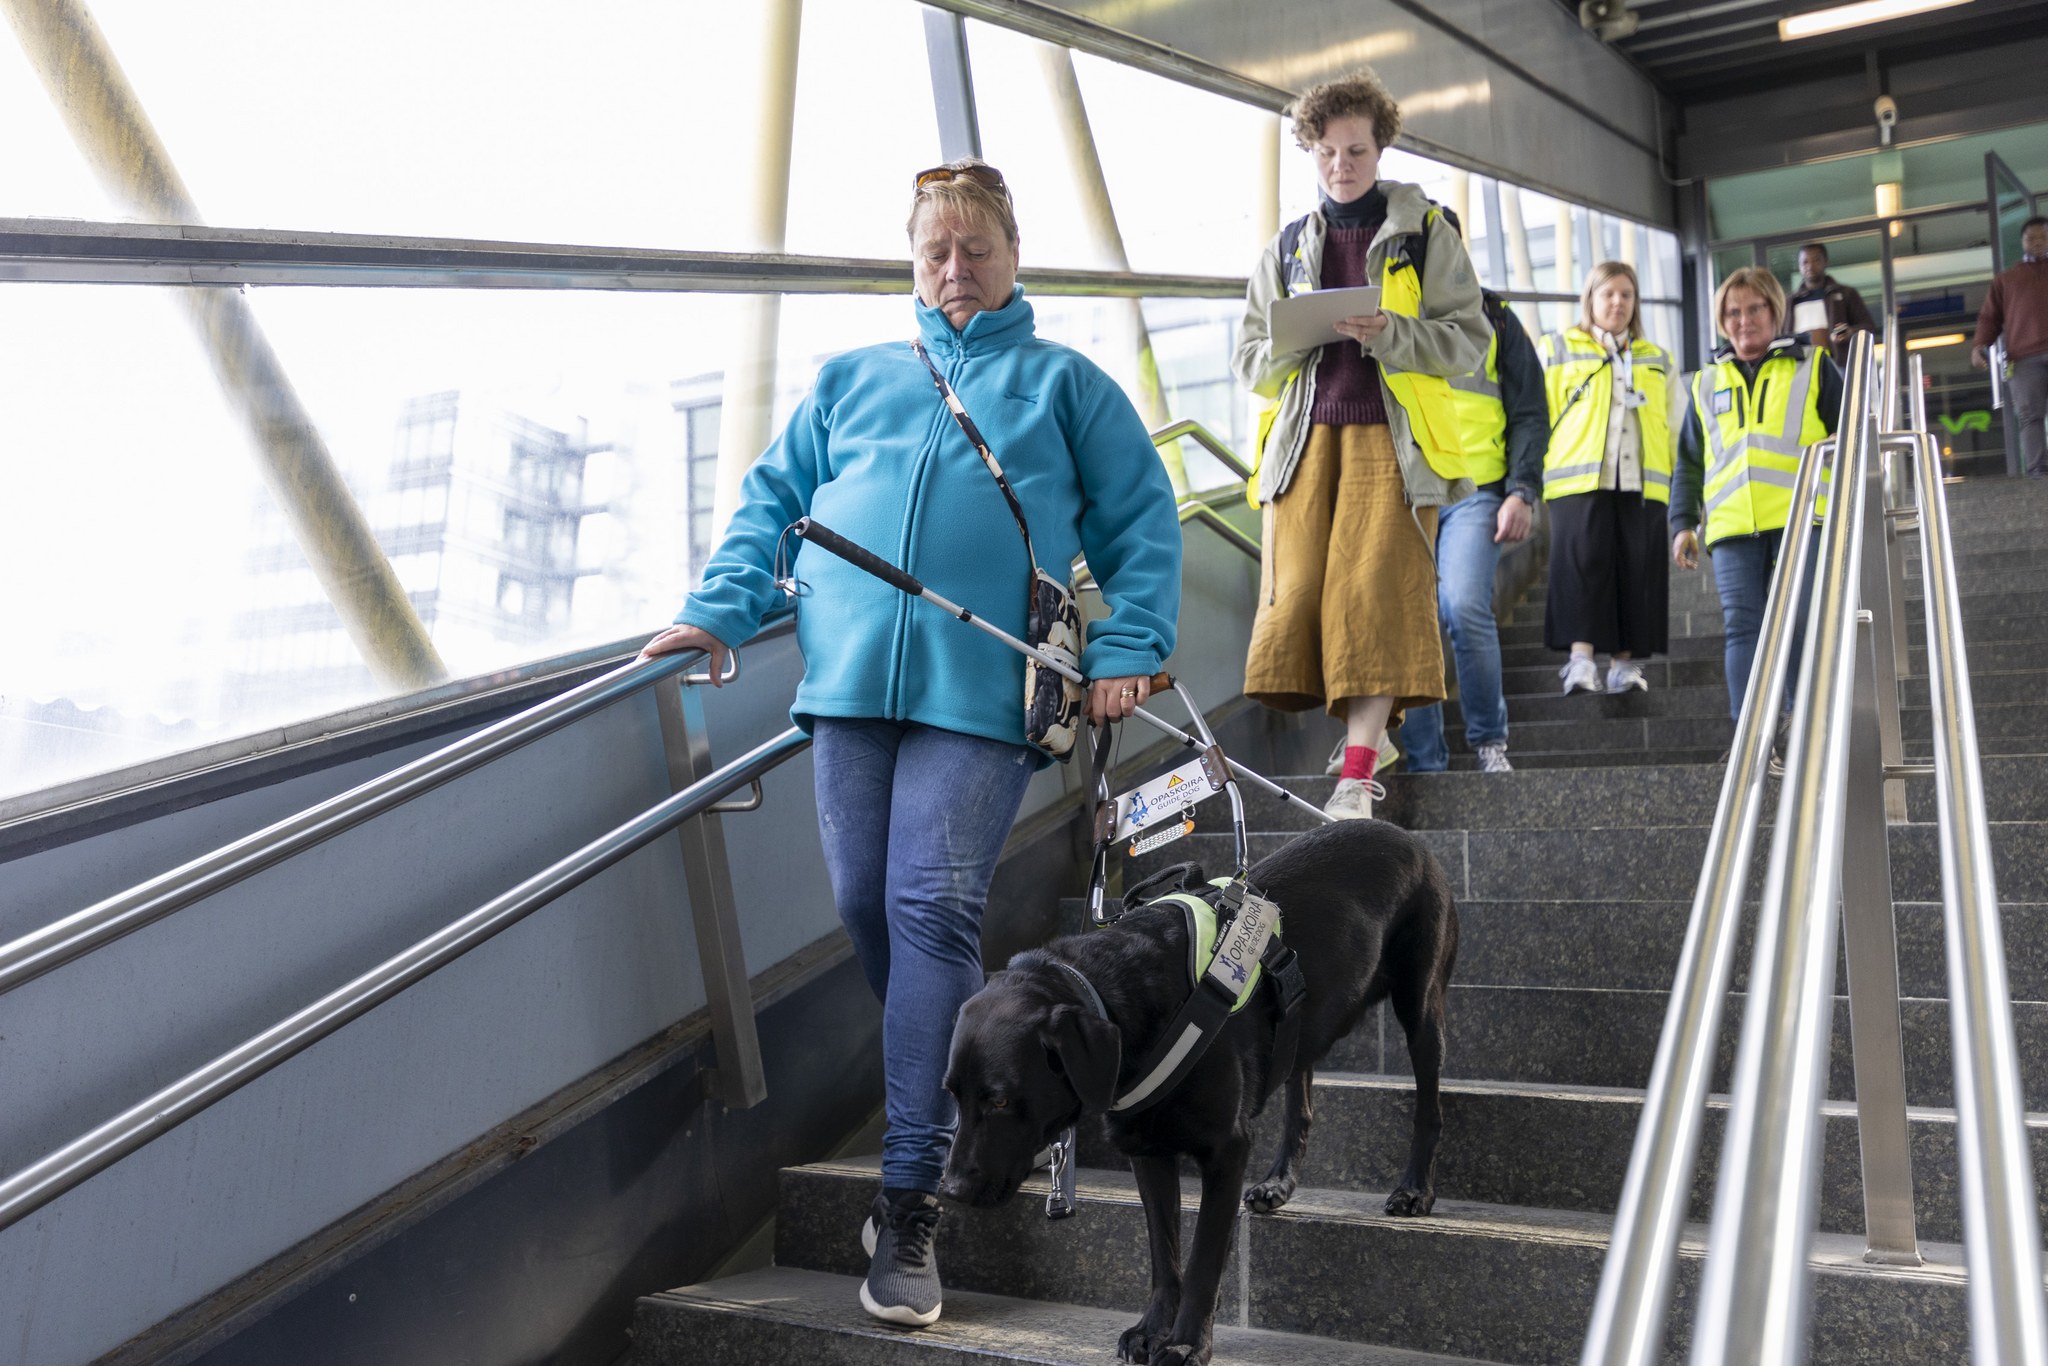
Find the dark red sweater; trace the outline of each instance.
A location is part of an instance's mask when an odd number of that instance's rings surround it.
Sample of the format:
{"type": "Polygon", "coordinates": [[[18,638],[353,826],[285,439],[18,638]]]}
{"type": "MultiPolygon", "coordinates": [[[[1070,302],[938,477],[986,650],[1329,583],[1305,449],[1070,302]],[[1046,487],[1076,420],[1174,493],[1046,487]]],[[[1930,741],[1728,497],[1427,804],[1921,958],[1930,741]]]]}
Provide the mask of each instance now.
{"type": "MultiPolygon", "coordinates": [[[[1363,355],[1357,343],[1346,339],[1322,346],[1317,364],[1311,422],[1324,425],[1385,424],[1387,420],[1376,361],[1363,355]]],[[[1378,200],[1380,212],[1362,227],[1340,227],[1332,223],[1326,234],[1319,283],[1320,288],[1354,287],[1366,284],[1366,266],[1370,246],[1384,219],[1384,198],[1378,200]]]]}
{"type": "Polygon", "coordinates": [[[2014,360],[2048,352],[2048,261],[2023,262],[1994,277],[1979,315],[1973,344],[1987,347],[2003,333],[2007,358],[2014,360]]]}

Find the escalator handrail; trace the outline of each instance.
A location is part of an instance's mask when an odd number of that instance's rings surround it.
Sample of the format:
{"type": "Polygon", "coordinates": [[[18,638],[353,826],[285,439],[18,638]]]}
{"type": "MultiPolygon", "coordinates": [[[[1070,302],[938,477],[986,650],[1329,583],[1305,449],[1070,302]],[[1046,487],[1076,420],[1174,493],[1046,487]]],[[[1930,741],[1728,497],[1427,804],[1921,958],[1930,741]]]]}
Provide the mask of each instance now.
{"type": "MultiPolygon", "coordinates": [[[[705,658],[700,652],[686,652],[644,663],[632,662],[226,845],[0,946],[0,995],[315,846],[689,667],[705,658]]],[[[705,675],[685,675],[686,682],[709,681],[705,675]]]]}
{"type": "Polygon", "coordinates": [[[0,1182],[0,1230],[7,1227],[202,1111],[578,886],[809,747],[810,737],[794,726],[422,940],[36,1162],[0,1182]]]}

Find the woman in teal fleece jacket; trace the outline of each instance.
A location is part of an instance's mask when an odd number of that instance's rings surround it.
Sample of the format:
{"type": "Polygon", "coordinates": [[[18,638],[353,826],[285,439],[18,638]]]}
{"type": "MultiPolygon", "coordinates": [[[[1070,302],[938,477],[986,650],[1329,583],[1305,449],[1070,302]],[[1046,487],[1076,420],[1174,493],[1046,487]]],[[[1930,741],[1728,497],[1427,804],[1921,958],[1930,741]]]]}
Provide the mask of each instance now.
{"type": "MultiPolygon", "coordinates": [[[[1000,643],[793,537],[801,585],[797,632],[806,667],[791,713],[812,735],[821,837],[839,912],[883,1010],[886,1116],[881,1192],[866,1226],[873,1261],[860,1298],[871,1315],[915,1326],[938,1318],[941,1292],[931,1244],[940,1211],[935,1197],[956,1115],[943,1084],[955,1012],[983,983],[979,923],[990,879],[1030,775],[1047,760],[1023,738],[1023,659],[1000,643]]],[[[1180,591],[1181,537],[1171,487],[1142,422],[1118,386],[1081,354],[1035,336],[1032,310],[1016,283],[1018,233],[1007,188],[994,168],[969,159],[919,175],[910,220],[919,338],[994,453],[1022,506],[1041,566],[1059,578],[1084,553],[1109,610],[1091,629],[1082,660],[1091,715],[1117,721],[1132,714],[1173,649],[1180,591]]],[[[704,648],[717,668],[782,599],[772,572],[787,526],[807,514],[1013,634],[1023,634],[1029,560],[1003,495],[907,340],[852,351],[828,362],[785,430],[747,474],[738,511],[674,626],[648,643],[647,655],[704,648]]]]}

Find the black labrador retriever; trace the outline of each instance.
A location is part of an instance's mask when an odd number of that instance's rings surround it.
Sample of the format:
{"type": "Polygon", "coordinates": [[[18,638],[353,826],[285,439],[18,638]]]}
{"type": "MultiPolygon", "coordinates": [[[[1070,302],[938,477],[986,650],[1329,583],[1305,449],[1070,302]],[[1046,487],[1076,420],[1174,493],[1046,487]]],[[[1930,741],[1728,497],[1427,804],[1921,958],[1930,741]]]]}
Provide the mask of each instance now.
{"type": "Polygon", "coordinates": [[[1162,1100],[1134,1113],[1108,1112],[1114,1099],[1188,996],[1187,939],[1180,909],[1133,910],[1113,926],[1020,954],[961,1008],[945,1084],[958,1103],[959,1123],[940,1191],[950,1199],[981,1206],[1000,1204],[1014,1194],[1050,1141],[1084,1114],[1105,1113],[1113,1142],[1130,1160],[1147,1215],[1152,1293],[1144,1316],[1118,1340],[1120,1360],[1158,1363],[1209,1361],[1215,1308],[1249,1156],[1251,1123],[1275,1087],[1286,1081],[1283,1135],[1271,1169],[1242,1199],[1255,1212],[1278,1210],[1293,1194],[1311,1120],[1312,1069],[1373,1005],[1388,999],[1406,1034],[1417,1083],[1414,1128],[1407,1168],[1385,1206],[1392,1215],[1426,1215],[1433,1206],[1432,1165],[1442,1126],[1439,1087],[1445,1032],[1443,1006],[1459,937],[1453,901],[1442,868],[1418,839],[1383,821],[1339,821],[1305,833],[1250,869],[1249,882],[1280,908],[1284,942],[1296,951],[1307,986],[1294,1065],[1286,1079],[1272,1074],[1274,1025],[1263,990],[1225,1026],[1196,1067],[1162,1100]],[[1182,1155],[1197,1163],[1203,1192],[1184,1279],[1179,1254],[1182,1155]],[[1059,963],[1078,969],[1099,995],[1109,1020],[1097,1016],[1082,986],[1059,963]]]}

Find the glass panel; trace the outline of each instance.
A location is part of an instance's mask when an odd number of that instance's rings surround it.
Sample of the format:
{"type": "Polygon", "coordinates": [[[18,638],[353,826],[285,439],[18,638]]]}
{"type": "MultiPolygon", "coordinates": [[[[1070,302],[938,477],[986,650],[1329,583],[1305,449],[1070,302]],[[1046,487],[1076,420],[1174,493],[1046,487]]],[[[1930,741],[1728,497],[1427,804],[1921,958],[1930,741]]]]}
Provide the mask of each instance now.
{"type": "Polygon", "coordinates": [[[1898,180],[1902,207],[1908,210],[1984,199],[1983,157],[1995,151],[2029,184],[2048,184],[2048,122],[1995,132],[1712,180],[1707,188],[1712,237],[1723,240],[1797,232],[1811,226],[1869,218],[1877,213],[1874,185],[1880,180],[1898,180]]]}
{"type": "MultiPolygon", "coordinates": [[[[1264,162],[1264,142],[1273,135],[1273,118],[1267,111],[1079,52],[1073,58],[1094,139],[1131,269],[1139,272],[1242,275],[1264,244],[1257,211],[1257,168],[1264,162]]],[[[978,91],[983,88],[978,47],[975,52],[978,91]]]]}
{"type": "Polygon", "coordinates": [[[2023,225],[2033,214],[2033,199],[2026,185],[1999,156],[1990,153],[1986,158],[1987,181],[1994,201],[1996,231],[1993,240],[1994,269],[1999,272],[2020,261],[2024,254],[2021,238],[2023,225]]]}
{"type": "MultiPolygon", "coordinates": [[[[494,9],[370,0],[325,14],[314,28],[297,8],[252,0],[94,0],[92,10],[206,220],[243,226],[564,242],[752,249],[737,237],[731,187],[744,185],[754,101],[749,91],[757,21],[753,8],[647,0],[595,0],[570,8],[520,1],[494,9]]],[[[909,174],[938,158],[920,7],[895,0],[840,0],[805,7],[790,240],[837,254],[898,254],[909,174]],[[813,130],[840,128],[856,113],[859,135],[825,136],[813,130]]],[[[124,216],[98,188],[9,31],[0,49],[0,215],[124,216]]]]}

